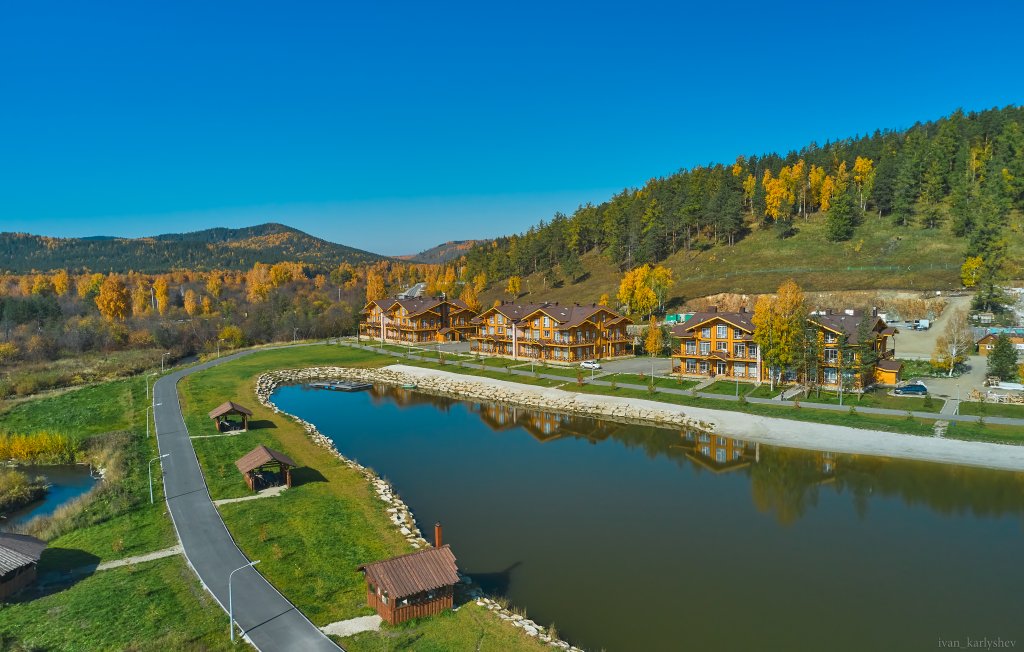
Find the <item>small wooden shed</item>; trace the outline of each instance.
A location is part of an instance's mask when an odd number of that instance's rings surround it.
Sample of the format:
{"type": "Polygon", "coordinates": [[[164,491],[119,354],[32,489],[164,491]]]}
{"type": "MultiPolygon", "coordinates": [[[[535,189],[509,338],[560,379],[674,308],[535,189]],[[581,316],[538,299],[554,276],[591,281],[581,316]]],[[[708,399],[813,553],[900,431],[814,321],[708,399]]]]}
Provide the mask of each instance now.
{"type": "Polygon", "coordinates": [[[243,475],[248,486],[251,490],[256,491],[269,487],[282,486],[292,487],[292,481],[290,469],[297,465],[287,456],[261,444],[241,458],[236,461],[236,466],[243,475]]]}
{"type": "Polygon", "coordinates": [[[243,425],[242,430],[247,432],[249,419],[254,413],[249,409],[232,401],[226,401],[209,413],[209,417],[215,421],[218,431],[223,431],[226,423],[231,423],[225,419],[230,415],[237,415],[241,416],[243,425]]]}
{"type": "Polygon", "coordinates": [[[46,546],[44,542],[32,536],[9,533],[0,533],[0,601],[6,600],[10,596],[16,593],[35,581],[37,574],[37,565],[46,546]]]}
{"type": "Polygon", "coordinates": [[[387,623],[396,624],[412,619],[437,614],[453,606],[454,587],[459,581],[455,557],[448,545],[438,546],[378,562],[362,565],[357,569],[364,572],[367,585],[367,601],[387,623]]]}

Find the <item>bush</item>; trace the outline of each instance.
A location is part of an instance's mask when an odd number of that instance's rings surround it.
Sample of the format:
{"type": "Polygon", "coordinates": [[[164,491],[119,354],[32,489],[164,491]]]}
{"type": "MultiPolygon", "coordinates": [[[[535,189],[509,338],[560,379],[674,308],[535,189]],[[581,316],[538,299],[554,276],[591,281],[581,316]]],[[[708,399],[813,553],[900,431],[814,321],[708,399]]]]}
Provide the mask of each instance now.
{"type": "Polygon", "coordinates": [[[0,512],[8,512],[22,507],[42,498],[48,489],[45,479],[41,476],[31,480],[26,473],[11,469],[7,470],[0,470],[0,512]]]}
{"type": "Polygon", "coordinates": [[[0,434],[0,459],[11,459],[24,462],[58,464],[75,463],[78,446],[69,436],[56,433],[43,432],[29,435],[19,434],[0,434]]]}

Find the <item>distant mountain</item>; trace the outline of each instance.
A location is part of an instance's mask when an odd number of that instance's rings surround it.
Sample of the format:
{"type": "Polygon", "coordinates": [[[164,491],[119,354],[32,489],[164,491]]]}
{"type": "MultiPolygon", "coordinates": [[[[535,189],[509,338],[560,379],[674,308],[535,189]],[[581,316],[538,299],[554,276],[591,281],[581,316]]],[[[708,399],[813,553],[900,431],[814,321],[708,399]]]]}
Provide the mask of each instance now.
{"type": "Polygon", "coordinates": [[[19,273],[65,269],[73,271],[157,273],[180,269],[199,270],[221,269],[244,270],[259,262],[271,264],[284,261],[303,262],[323,268],[334,267],[344,262],[356,264],[383,260],[384,256],[327,241],[282,224],[268,223],[239,229],[217,228],[187,233],[160,235],[135,239],[100,236],[81,238],[56,238],[19,233],[0,233],[0,271],[19,273]]]}
{"type": "Polygon", "coordinates": [[[474,246],[488,243],[491,240],[461,240],[457,241],[449,241],[413,255],[396,256],[398,259],[422,263],[441,264],[456,260],[464,255],[474,246]]]}

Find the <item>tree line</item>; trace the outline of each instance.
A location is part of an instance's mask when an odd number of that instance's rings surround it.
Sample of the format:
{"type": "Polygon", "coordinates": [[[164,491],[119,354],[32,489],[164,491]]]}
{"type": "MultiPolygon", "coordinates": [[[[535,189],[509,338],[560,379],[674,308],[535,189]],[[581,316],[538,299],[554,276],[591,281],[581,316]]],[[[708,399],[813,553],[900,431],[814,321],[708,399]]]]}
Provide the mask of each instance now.
{"type": "Polygon", "coordinates": [[[790,236],[799,220],[824,219],[826,237],[834,242],[849,239],[859,225],[885,219],[902,228],[946,229],[966,243],[966,255],[983,257],[989,277],[997,277],[1005,258],[1005,228],[1011,211],[1024,209],[1024,109],[1015,106],[972,113],[956,112],[944,118],[902,130],[883,131],[819,145],[815,143],[784,155],[740,156],[733,163],[698,166],[648,181],[642,188],[627,188],[603,203],[580,205],[572,215],[557,214],[524,232],[473,247],[465,258],[470,274],[483,273],[495,281],[539,272],[552,281],[574,282],[582,275],[581,255],[596,249],[622,270],[659,262],[679,251],[731,245],[755,228],[774,228],[780,237],[790,236]]]}

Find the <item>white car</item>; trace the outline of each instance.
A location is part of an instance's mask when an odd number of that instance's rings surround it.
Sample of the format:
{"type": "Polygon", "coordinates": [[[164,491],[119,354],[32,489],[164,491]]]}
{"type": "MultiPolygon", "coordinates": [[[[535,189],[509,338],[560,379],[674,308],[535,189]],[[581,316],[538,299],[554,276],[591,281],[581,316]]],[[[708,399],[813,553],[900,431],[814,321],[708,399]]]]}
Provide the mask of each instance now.
{"type": "Polygon", "coordinates": [[[593,370],[597,370],[601,369],[601,365],[596,361],[592,360],[589,360],[581,362],[580,367],[583,369],[593,370]]]}

